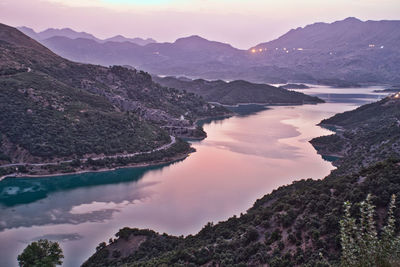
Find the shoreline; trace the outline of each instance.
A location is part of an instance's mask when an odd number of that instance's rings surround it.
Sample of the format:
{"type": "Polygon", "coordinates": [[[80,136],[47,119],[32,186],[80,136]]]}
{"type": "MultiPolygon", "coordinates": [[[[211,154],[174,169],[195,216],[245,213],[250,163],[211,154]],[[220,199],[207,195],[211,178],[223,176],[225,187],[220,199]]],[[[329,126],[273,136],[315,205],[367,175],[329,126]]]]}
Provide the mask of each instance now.
{"type": "Polygon", "coordinates": [[[88,169],[71,172],[65,173],[43,174],[25,174],[17,173],[5,175],[0,177],[0,182],[8,178],[40,178],[55,177],[71,175],[75,175],[87,173],[95,173],[113,171],[120,169],[137,168],[155,166],[173,163],[184,159],[188,157],[192,153],[196,151],[191,150],[185,153],[177,155],[171,158],[159,161],[160,162],[148,162],[128,164],[129,165],[115,167],[111,168],[103,168],[95,170],[88,169]]]}
{"type": "Polygon", "coordinates": [[[251,105],[264,106],[295,106],[311,104],[313,105],[322,104],[326,102],[323,100],[325,102],[312,102],[294,103],[247,103],[227,104],[225,104],[217,102],[207,102],[211,104],[216,104],[225,107],[235,107],[251,105]]]}
{"type": "MultiPolygon", "coordinates": [[[[166,164],[176,162],[174,161],[182,160],[188,157],[192,153],[196,150],[190,146],[190,150],[185,153],[176,155],[171,158],[159,161],[160,162],[146,162],[129,164],[124,166],[120,166],[111,168],[103,168],[96,170],[86,169],[70,172],[62,173],[58,172],[51,174],[29,174],[17,173],[7,174],[0,177],[0,182],[7,178],[39,178],[64,176],[77,174],[102,172],[113,171],[120,169],[127,168],[136,168],[154,166],[166,164]]],[[[195,120],[193,124],[198,126],[198,122],[202,120],[210,119],[215,118],[219,118],[214,116],[204,116],[206,117],[201,117],[195,120]]],[[[191,141],[199,141],[204,140],[207,136],[202,137],[190,137],[191,141]]],[[[223,117],[228,118],[235,115],[234,113],[230,114],[224,114],[223,117]]],[[[184,139],[189,137],[178,137],[184,139]]],[[[169,145],[173,144],[175,142],[171,142],[169,145]]],[[[142,153],[148,153],[147,151],[142,153]]],[[[19,165],[24,165],[23,163],[19,165]]]]}

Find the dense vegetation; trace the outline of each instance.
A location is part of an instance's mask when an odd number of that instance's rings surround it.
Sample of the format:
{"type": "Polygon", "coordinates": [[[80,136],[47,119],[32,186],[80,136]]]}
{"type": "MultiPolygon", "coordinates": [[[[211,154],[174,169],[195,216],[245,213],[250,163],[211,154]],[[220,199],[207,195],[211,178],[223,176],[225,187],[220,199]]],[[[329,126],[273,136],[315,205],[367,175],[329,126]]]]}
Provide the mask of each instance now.
{"type": "MultiPolygon", "coordinates": [[[[396,194],[400,191],[400,157],[390,157],[395,147],[389,145],[387,153],[373,153],[373,148],[381,145],[381,135],[386,138],[389,128],[382,127],[372,133],[377,137],[370,140],[369,128],[364,128],[364,134],[359,137],[365,153],[371,153],[374,162],[365,162],[368,166],[360,165],[355,168],[350,168],[354,158],[350,152],[343,155],[338,168],[322,180],[302,180],[278,189],[256,201],[253,207],[239,217],[234,216],[226,221],[214,225],[210,222],[198,234],[185,237],[173,237],[165,234],[161,235],[149,230],[143,230],[124,228],[117,235],[117,239],[111,239],[109,244],[100,246],[97,252],[82,266],[197,266],[206,264],[224,266],[254,266],[265,264],[272,266],[321,266],[340,265],[341,248],[340,221],[344,215],[343,202],[360,203],[370,194],[374,196],[370,201],[376,206],[377,214],[373,219],[378,233],[382,231],[385,211],[391,200],[391,195],[396,194]],[[126,253],[128,246],[132,249],[130,253],[126,253]]],[[[378,112],[368,113],[370,106],[367,105],[355,111],[333,117],[332,121],[339,117],[345,116],[350,125],[346,131],[359,131],[360,124],[364,126],[366,121],[391,121],[394,112],[378,112]],[[359,117],[357,124],[353,116],[359,117]],[[368,115],[362,116],[365,111],[368,115]]],[[[386,99],[371,107],[378,106],[384,109],[396,109],[398,104],[390,99],[386,99]]],[[[356,205],[349,208],[352,215],[359,216],[360,211],[356,205]]],[[[400,216],[399,209],[393,209],[394,217],[400,216]]],[[[397,221],[393,231],[398,232],[399,226],[397,221]]],[[[335,142],[335,135],[326,139],[335,142]]],[[[394,203],[398,207],[399,201],[394,203]]]]}
{"type": "Polygon", "coordinates": [[[328,119],[322,121],[321,125],[336,129],[336,134],[316,138],[311,141],[321,155],[330,155],[342,157],[334,164],[341,165],[343,171],[350,171],[358,168],[367,166],[384,158],[400,156],[400,99],[390,96],[383,100],[359,107],[355,110],[338,114],[328,119]]]}
{"type": "Polygon", "coordinates": [[[396,218],[394,213],[396,208],[396,195],[392,195],[388,209],[385,227],[384,225],[379,235],[376,229],[375,216],[375,207],[372,202],[372,195],[368,194],[366,200],[359,203],[359,208],[360,217],[356,218],[351,215],[352,204],[347,201],[344,204],[344,216],[340,223],[340,232],[342,252],[341,262],[341,266],[346,267],[394,267],[400,265],[400,236],[395,234],[396,230],[396,218]]]}
{"type": "Polygon", "coordinates": [[[45,239],[42,239],[37,241],[33,242],[27,246],[24,250],[18,257],[19,266],[24,267],[54,267],[62,264],[62,259],[64,258],[62,250],[57,242],[52,242],[45,239]]]}
{"type": "MultiPolygon", "coordinates": [[[[259,84],[247,82],[248,81],[238,80],[227,82],[220,80],[212,81],[208,81],[201,79],[193,80],[170,77],[161,78],[157,76],[153,78],[162,85],[175,88],[200,95],[206,100],[210,102],[217,102],[222,104],[231,105],[242,103],[253,103],[272,104],[281,103],[292,104],[315,103],[321,103],[324,101],[316,97],[309,96],[299,92],[289,91],[285,89],[291,89],[294,87],[286,88],[281,88],[265,84],[259,84]]],[[[300,85],[295,88],[304,88],[300,85]]]]}
{"type": "Polygon", "coordinates": [[[201,97],[156,84],[147,73],[117,66],[105,67],[71,62],[56,55],[49,50],[12,27],[0,24],[0,164],[19,162],[38,162],[77,158],[85,158],[95,155],[109,155],[126,152],[130,153],[148,151],[171,142],[170,135],[193,136],[197,138],[206,136],[202,130],[195,127],[195,120],[205,117],[230,114],[225,108],[206,103],[201,97]]]}

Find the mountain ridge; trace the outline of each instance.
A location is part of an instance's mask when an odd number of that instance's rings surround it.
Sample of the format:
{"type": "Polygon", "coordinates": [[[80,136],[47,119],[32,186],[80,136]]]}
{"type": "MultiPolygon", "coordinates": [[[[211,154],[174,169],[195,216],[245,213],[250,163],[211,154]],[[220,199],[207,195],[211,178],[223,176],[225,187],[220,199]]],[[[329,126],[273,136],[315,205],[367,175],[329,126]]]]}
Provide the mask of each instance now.
{"type": "Polygon", "coordinates": [[[16,28],[37,41],[42,42],[47,39],[58,36],[65,37],[71,39],[80,39],[78,38],[93,40],[99,43],[114,42],[128,42],[137,44],[142,46],[147,44],[157,42],[151,38],[144,39],[139,37],[132,38],[128,38],[124,36],[120,35],[116,35],[105,39],[100,39],[96,37],[92,34],[85,32],[78,32],[70,28],[49,28],[40,32],[36,32],[31,28],[25,26],[21,26],[16,28]]]}
{"type": "Polygon", "coordinates": [[[258,83],[302,83],[321,84],[335,86],[359,86],[359,84],[390,84],[394,85],[400,82],[400,68],[397,63],[400,59],[400,21],[396,20],[376,21],[362,21],[355,18],[349,18],[331,23],[316,23],[290,30],[280,37],[274,40],[254,46],[248,50],[237,49],[228,44],[215,41],[210,41],[199,36],[192,36],[180,38],[171,43],[153,43],[142,46],[117,43],[98,44],[85,42],[81,40],[55,39],[48,39],[43,43],[58,54],[80,62],[108,65],[127,65],[156,74],[171,76],[183,76],[213,80],[219,79],[226,80],[236,80],[240,79],[258,83]]]}

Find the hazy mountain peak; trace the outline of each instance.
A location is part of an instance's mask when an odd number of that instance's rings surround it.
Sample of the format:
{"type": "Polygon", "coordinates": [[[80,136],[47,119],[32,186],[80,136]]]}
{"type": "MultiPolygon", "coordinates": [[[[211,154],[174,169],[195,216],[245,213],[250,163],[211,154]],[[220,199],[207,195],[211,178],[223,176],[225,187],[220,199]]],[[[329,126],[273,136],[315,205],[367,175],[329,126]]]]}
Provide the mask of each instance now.
{"type": "Polygon", "coordinates": [[[210,42],[210,41],[198,35],[191,35],[191,36],[179,38],[174,42],[176,43],[193,42],[210,42]]]}
{"type": "Polygon", "coordinates": [[[357,22],[355,23],[362,22],[361,20],[355,17],[349,17],[341,21],[344,22],[348,22],[346,23],[353,22],[357,22]]]}
{"type": "Polygon", "coordinates": [[[138,37],[132,38],[128,38],[120,34],[118,35],[105,39],[104,42],[110,42],[108,41],[117,42],[129,42],[144,46],[145,45],[152,43],[156,43],[155,39],[149,38],[146,39],[138,37]]]}
{"type": "Polygon", "coordinates": [[[50,28],[38,33],[38,34],[42,40],[50,38],[56,36],[62,36],[67,37],[72,39],[83,38],[97,40],[97,38],[91,34],[84,32],[78,32],[69,28],[55,29],[57,28],[50,28]]]}

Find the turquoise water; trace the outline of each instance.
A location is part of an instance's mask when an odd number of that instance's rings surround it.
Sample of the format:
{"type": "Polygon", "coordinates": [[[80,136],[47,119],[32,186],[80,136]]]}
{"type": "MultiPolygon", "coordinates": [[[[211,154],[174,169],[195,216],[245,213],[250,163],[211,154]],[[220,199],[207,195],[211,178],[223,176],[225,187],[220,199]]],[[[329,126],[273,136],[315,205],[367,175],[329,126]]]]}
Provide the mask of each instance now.
{"type": "Polygon", "coordinates": [[[267,109],[261,108],[251,111],[252,107],[238,108],[244,111],[241,115],[202,122],[208,137],[201,141],[193,141],[193,146],[197,151],[184,160],[159,166],[139,168],[121,169],[115,171],[40,178],[9,178],[0,182],[0,266],[17,266],[16,257],[30,241],[44,238],[59,241],[65,253],[64,266],[78,266],[94,252],[96,246],[102,241],[106,241],[124,226],[146,228],[178,235],[196,234],[208,221],[217,222],[246,211],[258,198],[278,187],[303,178],[319,179],[324,177],[334,168],[329,161],[323,159],[308,142],[311,138],[332,133],[330,130],[315,126],[323,119],[344,111],[353,109],[360,105],[381,98],[381,94],[371,93],[378,88],[336,89],[319,87],[301,91],[316,95],[330,95],[326,104],[295,106],[272,106],[267,109]],[[349,98],[342,97],[348,92],[349,98]]]}

